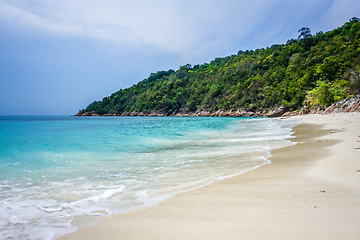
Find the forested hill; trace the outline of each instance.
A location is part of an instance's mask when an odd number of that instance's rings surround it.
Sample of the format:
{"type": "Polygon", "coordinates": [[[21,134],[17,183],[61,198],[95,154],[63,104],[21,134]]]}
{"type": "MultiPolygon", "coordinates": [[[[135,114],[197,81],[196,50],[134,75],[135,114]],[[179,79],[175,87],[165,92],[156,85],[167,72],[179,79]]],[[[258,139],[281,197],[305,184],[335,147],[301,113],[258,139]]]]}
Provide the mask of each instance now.
{"type": "Polygon", "coordinates": [[[153,73],[146,79],[129,88],[121,89],[100,101],[95,101],[79,112],[78,115],[127,115],[131,112],[135,115],[153,114],[168,115],[180,112],[189,112],[204,111],[213,112],[219,110],[239,110],[265,112],[270,108],[274,108],[282,106],[295,110],[305,106],[309,108],[316,106],[328,106],[332,103],[354,94],[360,90],[360,25],[359,18],[352,18],[341,27],[325,33],[321,32],[312,35],[310,29],[306,28],[299,29],[299,38],[288,40],[286,44],[279,44],[263,49],[240,51],[235,55],[222,58],[217,58],[208,63],[192,66],[188,64],[180,67],[177,71],[171,70],[153,73]]]}

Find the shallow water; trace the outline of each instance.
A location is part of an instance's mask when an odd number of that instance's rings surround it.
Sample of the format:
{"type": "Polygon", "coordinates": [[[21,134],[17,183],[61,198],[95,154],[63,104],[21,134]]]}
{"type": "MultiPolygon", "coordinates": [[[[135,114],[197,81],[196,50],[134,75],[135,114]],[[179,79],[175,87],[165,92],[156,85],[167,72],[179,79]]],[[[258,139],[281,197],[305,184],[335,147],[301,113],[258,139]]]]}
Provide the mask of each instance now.
{"type": "Polygon", "coordinates": [[[299,123],[298,121],[281,121],[264,118],[195,118],[163,117],[85,117],[57,116],[55,117],[0,117],[0,239],[53,239],[94,222],[100,217],[146,207],[154,205],[177,192],[195,188],[229,176],[253,169],[267,163],[271,149],[290,145],[291,128],[299,123]]]}

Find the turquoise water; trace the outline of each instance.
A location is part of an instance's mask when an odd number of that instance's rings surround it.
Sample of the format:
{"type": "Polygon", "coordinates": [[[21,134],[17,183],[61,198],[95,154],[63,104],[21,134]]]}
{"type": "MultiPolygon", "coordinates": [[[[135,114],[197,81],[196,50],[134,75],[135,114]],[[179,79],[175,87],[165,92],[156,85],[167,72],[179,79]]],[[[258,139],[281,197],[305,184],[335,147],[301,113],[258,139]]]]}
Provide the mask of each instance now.
{"type": "Polygon", "coordinates": [[[291,128],[299,123],[294,121],[282,122],[274,119],[258,118],[195,118],[149,117],[87,117],[58,116],[54,117],[0,117],[0,239],[53,239],[92,223],[103,216],[129,211],[154,205],[178,192],[202,186],[226,177],[256,168],[267,163],[271,149],[290,145],[291,128]]]}

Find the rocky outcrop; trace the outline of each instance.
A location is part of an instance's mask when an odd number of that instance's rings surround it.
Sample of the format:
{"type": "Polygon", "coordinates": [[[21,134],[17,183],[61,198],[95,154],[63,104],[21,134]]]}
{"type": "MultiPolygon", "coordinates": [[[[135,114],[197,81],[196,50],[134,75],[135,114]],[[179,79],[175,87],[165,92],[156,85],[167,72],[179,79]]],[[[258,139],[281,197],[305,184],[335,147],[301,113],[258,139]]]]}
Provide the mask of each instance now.
{"type": "Polygon", "coordinates": [[[326,107],[324,106],[317,106],[315,107],[308,111],[310,112],[307,113],[312,114],[323,114],[326,109],[326,107]]]}
{"type": "Polygon", "coordinates": [[[81,111],[74,116],[100,116],[100,115],[94,112],[81,112],[81,111]]]}
{"type": "Polygon", "coordinates": [[[291,112],[286,112],[280,117],[289,117],[298,115],[303,114],[298,111],[289,111],[291,112]]]}
{"type": "Polygon", "coordinates": [[[208,117],[263,117],[265,113],[258,111],[260,112],[245,111],[247,110],[240,109],[235,111],[229,110],[220,110],[213,112],[205,110],[199,110],[195,112],[190,112],[183,110],[180,109],[179,111],[175,112],[169,116],[189,116],[208,117]]]}
{"type": "Polygon", "coordinates": [[[357,93],[356,95],[350,98],[346,98],[346,99],[340,101],[333,104],[324,111],[325,114],[333,113],[350,112],[360,112],[360,93],[357,93]]]}
{"type": "MultiPolygon", "coordinates": [[[[184,116],[195,117],[265,117],[268,111],[259,111],[255,112],[249,111],[243,109],[239,109],[235,111],[229,110],[220,110],[213,112],[206,110],[198,110],[194,112],[189,111],[183,108],[181,108],[169,115],[163,111],[152,111],[144,113],[145,112],[139,112],[135,111],[129,112],[124,112],[120,114],[105,114],[101,116],[173,116],[180,117],[184,116]]],[[[74,116],[100,116],[94,112],[80,112],[74,116]]]]}
{"type": "Polygon", "coordinates": [[[281,117],[284,113],[288,111],[288,108],[287,107],[283,107],[282,105],[282,107],[275,109],[266,114],[265,116],[268,117],[272,118],[277,117],[281,117]]]}

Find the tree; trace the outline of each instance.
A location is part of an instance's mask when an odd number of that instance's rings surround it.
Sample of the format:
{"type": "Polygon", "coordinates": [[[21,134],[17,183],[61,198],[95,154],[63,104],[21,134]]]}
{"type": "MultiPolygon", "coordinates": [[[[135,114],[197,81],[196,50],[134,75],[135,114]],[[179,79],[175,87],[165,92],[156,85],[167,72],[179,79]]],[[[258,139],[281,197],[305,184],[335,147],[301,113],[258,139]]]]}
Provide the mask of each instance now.
{"type": "Polygon", "coordinates": [[[339,66],[338,59],[337,57],[333,56],[329,56],[324,59],[323,63],[318,66],[317,72],[320,76],[322,80],[329,81],[330,79],[330,81],[334,80],[337,76],[339,66]]]}
{"type": "Polygon", "coordinates": [[[188,63],[185,65],[184,66],[187,71],[191,70],[191,66],[192,68],[191,64],[188,63]]]}
{"type": "Polygon", "coordinates": [[[313,90],[309,91],[306,97],[306,104],[310,105],[311,106],[317,106],[317,105],[329,107],[332,103],[339,101],[349,96],[347,89],[349,85],[349,82],[344,80],[339,80],[339,81],[331,83],[327,83],[324,81],[319,81],[317,82],[317,86],[313,90]]]}
{"type": "Polygon", "coordinates": [[[297,31],[300,33],[298,37],[298,40],[305,39],[307,39],[311,37],[312,36],[311,31],[309,28],[304,27],[299,30],[297,31]]]}
{"type": "Polygon", "coordinates": [[[354,23],[359,22],[360,22],[360,19],[358,17],[354,17],[349,20],[349,21],[354,23]]]}

